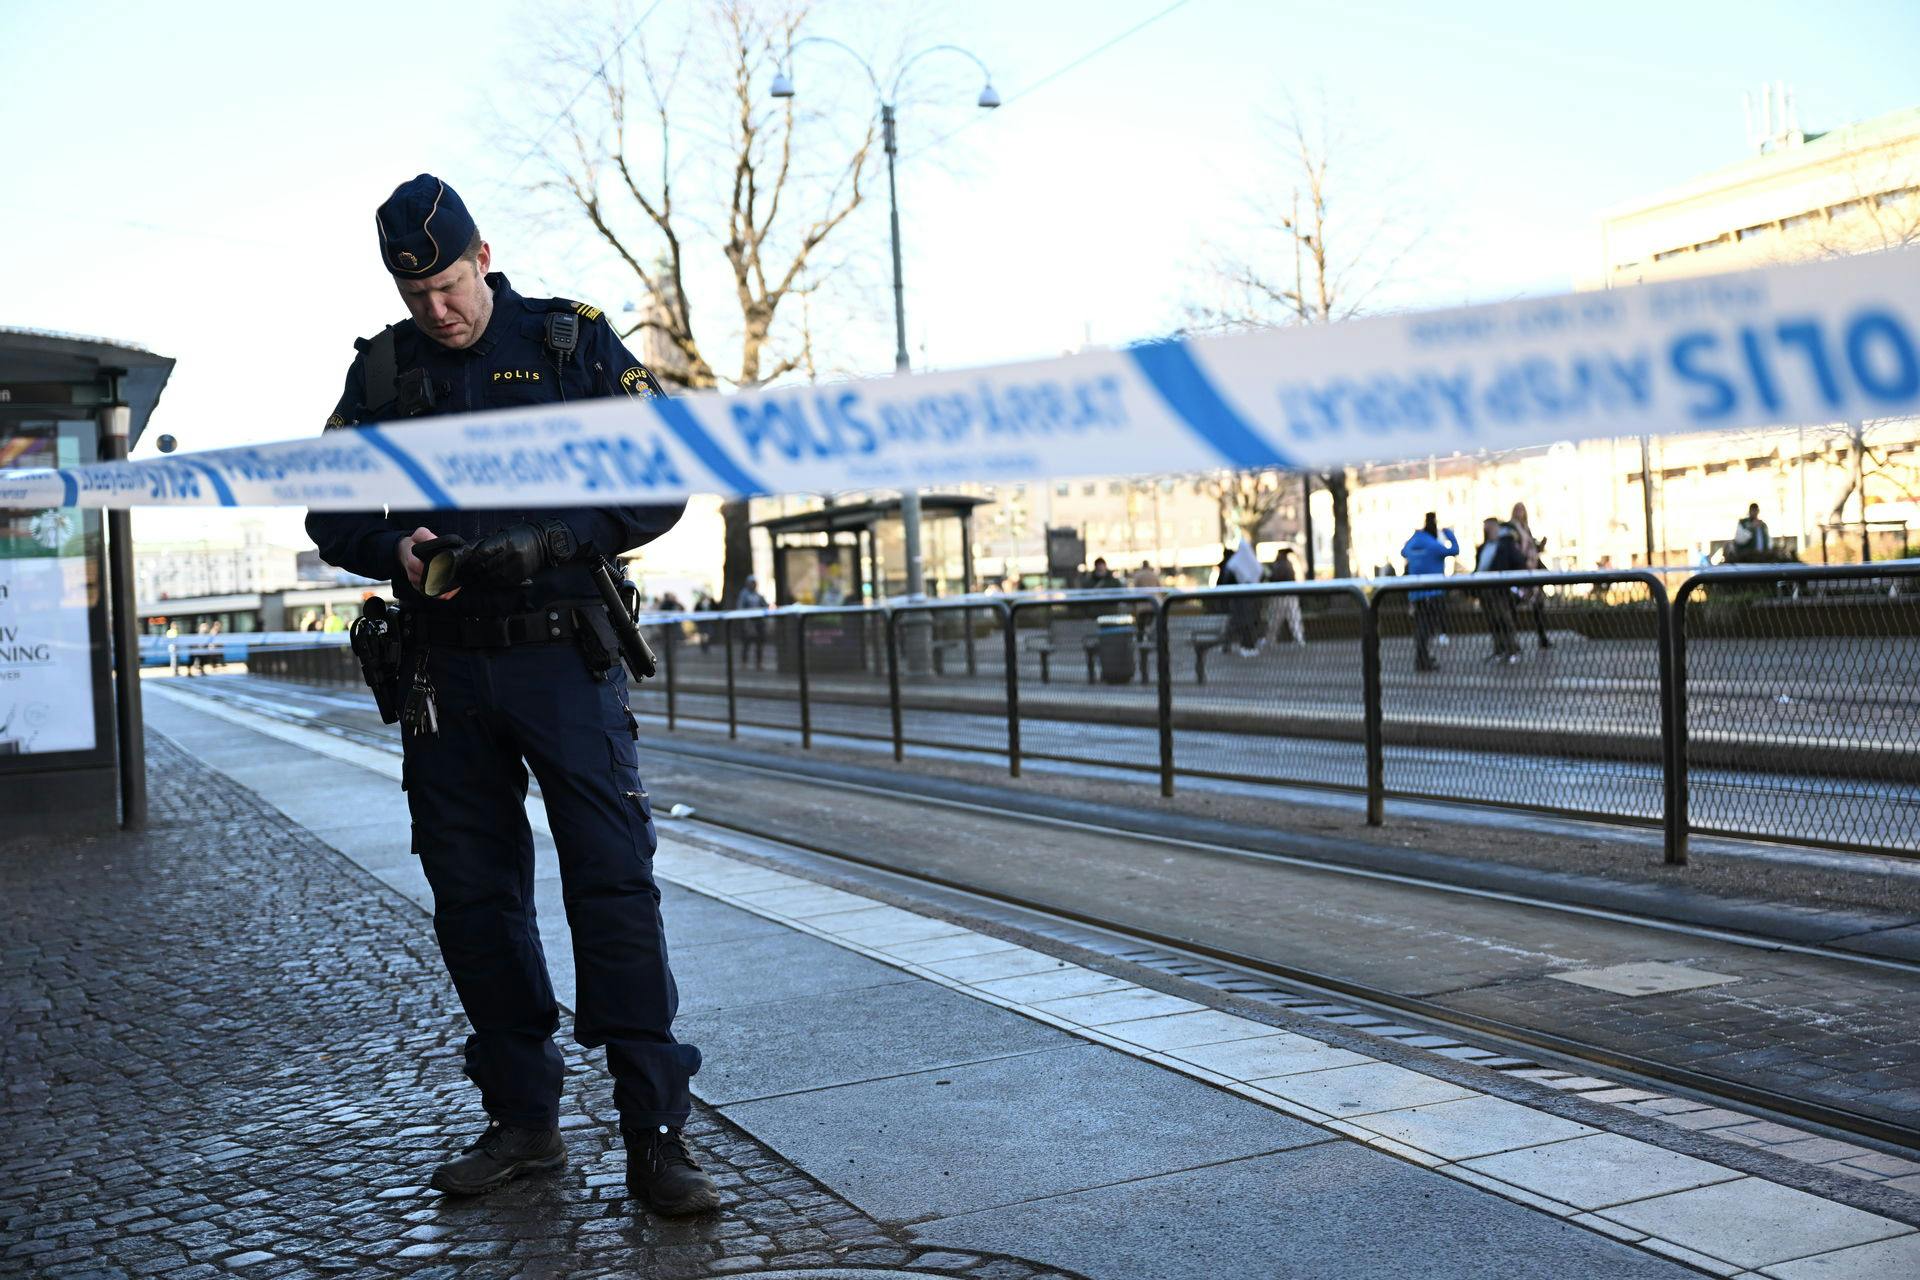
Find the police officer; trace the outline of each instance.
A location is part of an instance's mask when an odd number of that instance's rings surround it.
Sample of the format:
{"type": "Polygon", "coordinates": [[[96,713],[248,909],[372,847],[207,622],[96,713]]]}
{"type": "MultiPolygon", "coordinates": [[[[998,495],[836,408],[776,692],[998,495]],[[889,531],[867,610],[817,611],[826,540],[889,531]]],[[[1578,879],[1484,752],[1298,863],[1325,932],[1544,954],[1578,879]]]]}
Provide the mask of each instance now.
{"type": "MultiPolygon", "coordinates": [[[[592,568],[669,530],[684,510],[676,505],[428,512],[310,513],[306,527],[327,562],[368,578],[389,579],[406,614],[404,770],[416,852],[434,892],[437,941],[472,1026],[464,1062],[491,1122],[477,1141],[435,1171],[431,1185],[448,1194],[475,1194],[566,1163],[557,1121],[564,1065],[553,1038],[559,1019],[536,924],[532,838],[524,808],[529,772],[539,780],[558,854],[577,973],[576,1039],[586,1048],[605,1046],[628,1156],[628,1186],[657,1212],[680,1215],[715,1208],[718,1194],[681,1139],[700,1053],[670,1033],[677,1004],[651,865],[657,838],[637,766],[637,727],[627,705],[625,672],[608,644],[592,568]],[[427,597],[417,545],[459,538],[458,584],[427,597]]],[[[566,300],[522,298],[491,266],[490,250],[454,189],[426,173],[400,185],[376,213],[379,250],[411,317],[362,342],[328,429],[408,417],[661,391],[595,308],[566,300]]]]}

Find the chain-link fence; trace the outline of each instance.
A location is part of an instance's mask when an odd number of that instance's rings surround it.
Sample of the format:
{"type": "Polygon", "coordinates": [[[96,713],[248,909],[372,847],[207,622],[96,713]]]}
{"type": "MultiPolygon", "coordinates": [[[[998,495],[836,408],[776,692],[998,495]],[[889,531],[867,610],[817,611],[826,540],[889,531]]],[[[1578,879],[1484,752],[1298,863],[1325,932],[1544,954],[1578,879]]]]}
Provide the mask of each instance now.
{"type": "Polygon", "coordinates": [[[1705,571],[1678,588],[1674,604],[1680,782],[1675,822],[1694,830],[1798,840],[1864,850],[1920,854],[1920,565],[1746,567],[1705,571]]]}
{"type": "Polygon", "coordinates": [[[1658,824],[1665,810],[1666,595],[1657,577],[1645,574],[1502,573],[1375,582],[1371,602],[1378,638],[1384,792],[1390,796],[1466,801],[1658,824]]]}
{"type": "MultiPolygon", "coordinates": [[[[896,758],[940,753],[1002,757],[1017,776],[1024,760],[1043,760],[1098,776],[1155,775],[1168,796],[1179,779],[1328,788],[1366,795],[1368,821],[1382,822],[1386,798],[1458,801],[1664,826],[1669,861],[1684,861],[1689,830],[1920,855],[1920,562],[1860,566],[1773,566],[1704,571],[1681,581],[1646,572],[1497,574],[1359,582],[1275,584],[1179,592],[1074,592],[857,607],[649,616],[641,622],[662,672],[633,688],[634,711],[670,728],[701,723],[801,742],[889,742],[896,758]]],[[[260,674],[335,684],[357,675],[339,647],[259,654],[260,674]]]]}
{"type": "Polygon", "coordinates": [[[1001,602],[957,602],[897,607],[893,610],[889,631],[891,637],[895,759],[903,759],[908,745],[924,750],[1006,755],[1016,773],[1019,747],[1017,723],[1010,713],[1007,648],[1009,612],[1001,602]]]}
{"type": "Polygon", "coordinates": [[[810,745],[814,734],[887,741],[892,738],[891,683],[889,671],[887,611],[879,607],[846,607],[842,608],[808,608],[795,614],[795,663],[801,684],[800,716],[803,745],[810,745]]]}
{"type": "Polygon", "coordinates": [[[1365,791],[1368,786],[1366,656],[1367,597],[1354,583],[1302,583],[1172,593],[1162,601],[1156,638],[1164,730],[1160,762],[1163,794],[1172,794],[1175,775],[1365,791]]]}
{"type": "Polygon", "coordinates": [[[1099,767],[1155,772],[1160,766],[1160,717],[1154,658],[1157,594],[1101,591],[1014,600],[1009,606],[1020,757],[1099,767]]]}

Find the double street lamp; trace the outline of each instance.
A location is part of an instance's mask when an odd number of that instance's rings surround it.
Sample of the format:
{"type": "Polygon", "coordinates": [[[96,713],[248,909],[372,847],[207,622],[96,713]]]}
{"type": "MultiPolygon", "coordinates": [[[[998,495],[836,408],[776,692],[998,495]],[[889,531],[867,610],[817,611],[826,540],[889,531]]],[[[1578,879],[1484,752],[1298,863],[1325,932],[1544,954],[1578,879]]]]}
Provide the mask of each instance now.
{"type": "MultiPolygon", "coordinates": [[[[888,172],[894,304],[896,327],[896,374],[910,370],[905,323],[900,225],[895,172],[897,151],[895,103],[907,72],[917,62],[933,53],[952,52],[971,60],[983,74],[983,86],[975,105],[988,111],[1002,104],[985,64],[969,50],[950,44],[936,45],[915,53],[900,66],[889,89],[884,89],[871,65],[853,48],[831,37],[811,36],[798,40],[789,50],[789,68],[793,52],[808,44],[832,45],[853,58],[866,74],[879,102],[888,172]]],[[[921,515],[918,488],[910,488],[902,491],[902,519],[908,595],[918,597],[926,593],[921,553],[921,515]]],[[[797,93],[789,70],[782,69],[774,78],[770,94],[777,99],[792,99],[797,93]]]]}

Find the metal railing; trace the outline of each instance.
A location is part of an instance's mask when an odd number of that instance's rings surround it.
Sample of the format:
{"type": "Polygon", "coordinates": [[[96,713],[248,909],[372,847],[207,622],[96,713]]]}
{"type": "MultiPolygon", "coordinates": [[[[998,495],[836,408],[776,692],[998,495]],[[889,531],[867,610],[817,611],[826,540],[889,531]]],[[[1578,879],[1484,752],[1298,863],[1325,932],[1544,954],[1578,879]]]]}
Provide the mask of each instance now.
{"type": "MultiPolygon", "coordinates": [[[[884,741],[899,762],[915,750],[1003,759],[1014,777],[1032,760],[1060,762],[1099,776],[1149,776],[1170,797],[1179,778],[1330,789],[1362,795],[1369,825],[1383,824],[1389,799],[1492,805],[1663,828],[1667,861],[1682,864],[1693,831],[1920,856],[1920,561],[1859,566],[1757,566],[1699,571],[1683,580],[1653,572],[1515,573],[1264,585],[1197,590],[1058,593],[643,617],[662,677],[635,688],[634,709],[678,730],[684,720],[793,735],[807,749],[819,739],[884,741]]],[[[347,683],[352,668],[337,648],[299,674],[296,655],[259,655],[292,678],[347,683]],[[342,668],[337,680],[316,670],[331,660],[342,668]]]]}
{"type": "Polygon", "coordinates": [[[1804,840],[1804,829],[1817,825],[1825,845],[1856,850],[1915,852],[1920,840],[1920,588],[1920,563],[1901,564],[1749,566],[1705,570],[1677,587],[1672,610],[1674,705],[1669,823],[1676,829],[1804,840]]]}

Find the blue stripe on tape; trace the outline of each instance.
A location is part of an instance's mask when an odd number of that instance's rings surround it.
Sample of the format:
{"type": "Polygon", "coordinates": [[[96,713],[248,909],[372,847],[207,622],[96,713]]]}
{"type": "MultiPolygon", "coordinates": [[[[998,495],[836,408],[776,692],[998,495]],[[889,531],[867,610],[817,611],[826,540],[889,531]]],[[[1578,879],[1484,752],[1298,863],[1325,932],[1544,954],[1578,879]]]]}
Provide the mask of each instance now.
{"type": "Polygon", "coordinates": [[[1191,355],[1185,341],[1175,340],[1130,347],[1126,353],[1163,399],[1183,420],[1228,463],[1237,468],[1290,467],[1296,463],[1273,446],[1226,403],[1191,355]]]}
{"type": "Polygon", "coordinates": [[[214,468],[191,457],[184,456],[174,460],[180,464],[190,467],[206,477],[214,491],[220,505],[224,507],[233,507],[237,505],[234,495],[225,481],[214,468]]]}
{"type": "Polygon", "coordinates": [[[430,505],[436,508],[456,509],[461,505],[429,475],[418,461],[385,436],[380,428],[369,425],[357,427],[360,436],[388,457],[419,489],[430,505]]]}
{"type": "Polygon", "coordinates": [[[732,488],[737,495],[765,494],[769,489],[737,463],[715,442],[684,405],[663,397],[653,397],[648,402],[659,416],[689,450],[716,476],[732,488]]]}
{"type": "Polygon", "coordinates": [[[70,475],[63,471],[57,473],[62,483],[64,497],[63,506],[76,508],[79,504],[79,488],[76,480],[70,475]]]}

